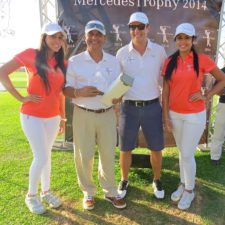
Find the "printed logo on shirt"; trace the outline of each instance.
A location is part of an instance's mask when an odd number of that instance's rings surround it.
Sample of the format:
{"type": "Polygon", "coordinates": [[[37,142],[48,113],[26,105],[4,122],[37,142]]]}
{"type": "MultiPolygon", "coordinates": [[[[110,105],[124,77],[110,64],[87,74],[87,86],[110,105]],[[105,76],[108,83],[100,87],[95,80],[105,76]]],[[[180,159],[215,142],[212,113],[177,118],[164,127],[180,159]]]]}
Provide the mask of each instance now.
{"type": "Polygon", "coordinates": [[[107,67],[106,68],[106,72],[109,77],[111,73],[112,75],[112,71],[113,71],[111,68],[107,67]]]}
{"type": "Polygon", "coordinates": [[[191,64],[187,64],[187,70],[190,71],[193,69],[193,65],[191,64]]]}
{"type": "Polygon", "coordinates": [[[150,54],[150,57],[155,58],[157,56],[154,54],[150,54]]]}
{"type": "Polygon", "coordinates": [[[136,58],[134,58],[130,56],[129,56],[127,60],[130,64],[131,63],[136,60],[134,59],[136,58]]]}

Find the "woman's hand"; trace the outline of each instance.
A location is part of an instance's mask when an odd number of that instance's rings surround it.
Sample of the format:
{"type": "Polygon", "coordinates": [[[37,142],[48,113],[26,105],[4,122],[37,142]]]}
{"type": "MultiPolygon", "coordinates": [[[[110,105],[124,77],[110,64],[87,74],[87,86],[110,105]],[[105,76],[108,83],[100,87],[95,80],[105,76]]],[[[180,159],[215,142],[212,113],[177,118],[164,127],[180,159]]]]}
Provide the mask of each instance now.
{"type": "Polygon", "coordinates": [[[170,119],[165,119],[163,122],[165,130],[169,132],[172,132],[172,124],[170,119]]]}
{"type": "Polygon", "coordinates": [[[65,129],[65,125],[66,121],[65,120],[61,120],[60,122],[58,135],[60,135],[64,133],[65,129]]]}
{"type": "Polygon", "coordinates": [[[28,102],[33,102],[37,103],[42,101],[42,97],[37,95],[32,94],[28,94],[28,95],[21,98],[21,102],[25,103],[28,102]]]}
{"type": "Polygon", "coordinates": [[[189,101],[194,102],[201,100],[206,101],[207,101],[207,96],[202,94],[202,92],[200,91],[198,92],[197,92],[189,96],[189,101]]]}

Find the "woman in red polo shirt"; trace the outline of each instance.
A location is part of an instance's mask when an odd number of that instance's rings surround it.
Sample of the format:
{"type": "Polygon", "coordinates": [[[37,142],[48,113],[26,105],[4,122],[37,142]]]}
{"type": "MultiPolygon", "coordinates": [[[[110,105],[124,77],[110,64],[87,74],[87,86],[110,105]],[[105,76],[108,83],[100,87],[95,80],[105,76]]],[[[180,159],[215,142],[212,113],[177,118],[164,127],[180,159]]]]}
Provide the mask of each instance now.
{"type": "Polygon", "coordinates": [[[165,127],[168,131],[172,131],[179,151],[180,180],[180,184],[175,192],[172,193],[171,198],[173,201],[178,202],[178,208],[184,210],[189,208],[194,197],[195,178],[196,172],[195,151],[205,127],[206,121],[206,113],[205,102],[222,89],[225,85],[225,75],[207,55],[203,54],[198,54],[195,49],[193,42],[195,38],[195,29],[191,23],[183,23],[176,28],[175,41],[178,50],[166,60],[162,73],[164,77],[162,100],[163,104],[163,118],[165,127]],[[204,73],[211,73],[218,82],[207,94],[203,95],[201,89],[204,73]]]}
{"type": "Polygon", "coordinates": [[[64,57],[65,53],[65,40],[66,36],[62,28],[56,23],[49,23],[44,26],[42,30],[41,40],[39,49],[28,49],[18,54],[11,60],[0,68],[0,80],[4,86],[18,101],[22,102],[20,117],[22,128],[30,144],[33,154],[33,160],[30,168],[29,177],[29,188],[25,200],[27,206],[31,212],[39,214],[44,213],[46,209],[37,196],[39,183],[41,180],[41,187],[42,191],[40,195],[42,201],[50,205],[50,207],[56,208],[61,205],[61,201],[50,192],[51,155],[51,151],[53,144],[58,132],[63,132],[65,125],[65,100],[62,94],[62,89],[65,82],[66,66],[64,57]],[[28,74],[28,83],[26,96],[22,96],[13,85],[9,78],[10,74],[24,65],[28,74]]]}

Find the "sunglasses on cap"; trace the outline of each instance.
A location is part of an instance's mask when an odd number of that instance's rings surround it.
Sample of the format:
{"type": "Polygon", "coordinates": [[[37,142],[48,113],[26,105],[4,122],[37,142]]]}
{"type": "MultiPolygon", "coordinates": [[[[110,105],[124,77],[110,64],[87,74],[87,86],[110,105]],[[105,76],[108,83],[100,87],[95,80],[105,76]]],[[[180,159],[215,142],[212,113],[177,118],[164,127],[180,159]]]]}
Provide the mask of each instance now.
{"type": "Polygon", "coordinates": [[[129,25],[129,29],[134,31],[134,30],[138,29],[139,30],[144,30],[146,26],[145,24],[140,24],[136,25],[129,25]]]}
{"type": "Polygon", "coordinates": [[[86,29],[91,29],[95,28],[100,30],[104,32],[105,30],[105,29],[101,24],[93,23],[89,23],[91,24],[87,24],[85,28],[86,29]]]}

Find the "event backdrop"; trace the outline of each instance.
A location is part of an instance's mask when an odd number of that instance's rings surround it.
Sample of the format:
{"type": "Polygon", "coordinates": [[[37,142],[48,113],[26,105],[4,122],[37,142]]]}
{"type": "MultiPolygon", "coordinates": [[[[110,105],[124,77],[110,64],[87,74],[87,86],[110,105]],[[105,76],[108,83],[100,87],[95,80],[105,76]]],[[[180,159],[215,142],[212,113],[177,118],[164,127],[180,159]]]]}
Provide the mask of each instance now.
{"type": "MultiPolygon", "coordinates": [[[[105,24],[107,32],[107,41],[104,50],[114,55],[119,48],[130,41],[129,31],[127,25],[130,14],[136,11],[142,11],[146,13],[149,18],[151,30],[149,36],[150,40],[164,46],[168,56],[175,50],[174,39],[175,28],[179,23],[188,22],[194,24],[197,32],[197,36],[196,45],[199,52],[206,53],[215,60],[216,54],[218,33],[222,0],[136,0],[58,0],[58,19],[67,34],[68,38],[67,42],[69,48],[68,57],[78,53],[85,49],[84,34],[84,25],[90,20],[96,19],[101,21],[105,24]]],[[[70,100],[67,99],[66,111],[68,120],[65,137],[66,141],[72,141],[72,113],[73,107],[70,100]]],[[[174,141],[172,135],[165,132],[165,136],[166,146],[174,146],[174,141]]],[[[207,75],[205,81],[203,88],[210,88],[213,81],[209,75],[207,75]]],[[[207,143],[208,131],[208,125],[201,140],[201,143],[207,143]]],[[[138,146],[145,146],[142,133],[140,131],[138,146]]],[[[210,103],[208,106],[208,119],[210,115],[210,103]]]]}

